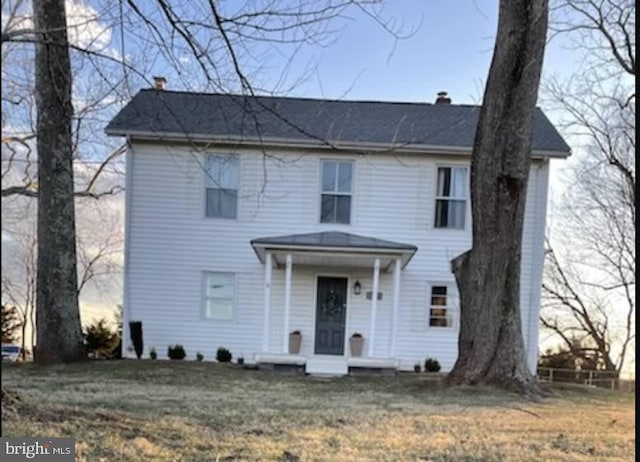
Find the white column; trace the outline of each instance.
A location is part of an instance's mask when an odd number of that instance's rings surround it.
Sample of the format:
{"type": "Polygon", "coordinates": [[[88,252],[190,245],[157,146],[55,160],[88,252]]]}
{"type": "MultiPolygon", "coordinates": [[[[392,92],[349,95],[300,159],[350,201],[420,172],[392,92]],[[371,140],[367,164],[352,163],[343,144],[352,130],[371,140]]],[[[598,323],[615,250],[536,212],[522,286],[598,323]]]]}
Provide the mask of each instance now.
{"type": "Polygon", "coordinates": [[[290,305],[291,291],[292,269],[292,255],[287,253],[286,257],[285,278],[285,291],[284,310],[283,353],[287,354],[289,349],[288,348],[289,339],[290,321],[290,305]]]}
{"type": "Polygon", "coordinates": [[[369,336],[369,356],[372,357],[374,349],[374,333],[376,321],[377,303],[379,287],[380,258],[376,258],[374,263],[373,284],[372,292],[371,315],[371,320],[369,336]]]}
{"type": "Polygon", "coordinates": [[[270,321],[271,299],[272,264],[272,256],[271,252],[266,252],[265,257],[265,275],[264,298],[264,308],[263,331],[263,352],[269,352],[270,321]]]}
{"type": "Polygon", "coordinates": [[[395,262],[393,278],[393,289],[392,312],[391,326],[390,357],[394,357],[397,332],[399,309],[400,286],[401,270],[401,259],[397,258],[395,262]]]}

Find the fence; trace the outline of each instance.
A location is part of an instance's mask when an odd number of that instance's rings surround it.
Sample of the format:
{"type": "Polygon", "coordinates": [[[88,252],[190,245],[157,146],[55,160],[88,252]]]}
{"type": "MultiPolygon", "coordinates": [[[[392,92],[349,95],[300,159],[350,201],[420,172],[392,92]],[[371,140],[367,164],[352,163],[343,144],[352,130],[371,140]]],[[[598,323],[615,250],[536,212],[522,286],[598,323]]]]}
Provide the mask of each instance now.
{"type": "Polygon", "coordinates": [[[540,382],[547,382],[576,383],[584,385],[626,392],[635,392],[635,380],[620,379],[616,371],[590,370],[562,369],[556,368],[538,367],[537,372],[537,377],[540,382]]]}

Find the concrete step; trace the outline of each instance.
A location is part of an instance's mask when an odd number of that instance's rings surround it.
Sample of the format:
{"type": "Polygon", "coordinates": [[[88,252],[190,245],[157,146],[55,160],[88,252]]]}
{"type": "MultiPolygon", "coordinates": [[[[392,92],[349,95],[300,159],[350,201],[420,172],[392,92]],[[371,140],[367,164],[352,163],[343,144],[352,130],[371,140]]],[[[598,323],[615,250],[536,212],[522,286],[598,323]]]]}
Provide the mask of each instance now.
{"type": "Polygon", "coordinates": [[[343,376],[348,374],[348,367],[347,360],[344,356],[321,355],[314,355],[307,359],[305,372],[312,375],[331,376],[343,376]]]}

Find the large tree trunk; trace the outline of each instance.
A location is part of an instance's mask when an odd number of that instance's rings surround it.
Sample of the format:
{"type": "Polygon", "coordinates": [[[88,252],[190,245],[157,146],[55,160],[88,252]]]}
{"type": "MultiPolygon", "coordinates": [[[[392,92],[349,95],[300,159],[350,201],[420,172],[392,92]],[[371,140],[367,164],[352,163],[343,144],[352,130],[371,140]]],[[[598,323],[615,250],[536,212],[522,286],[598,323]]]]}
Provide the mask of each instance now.
{"type": "Polygon", "coordinates": [[[78,303],[75,237],[74,188],[72,159],[72,81],[64,0],[34,0],[33,5],[35,26],[38,36],[36,51],[35,88],[37,112],[38,193],[38,250],[36,315],[37,345],[35,358],[37,362],[75,361],[87,357],[83,346],[78,303]]]}
{"type": "Polygon", "coordinates": [[[501,0],[497,37],[475,138],[471,164],[471,193],[473,224],[472,249],[451,261],[460,294],[460,313],[459,356],[448,378],[450,384],[489,384],[526,393],[537,391],[536,383],[527,366],[519,309],[521,249],[526,190],[530,165],[533,114],[537,97],[546,37],[548,14],[548,0],[501,0]]]}

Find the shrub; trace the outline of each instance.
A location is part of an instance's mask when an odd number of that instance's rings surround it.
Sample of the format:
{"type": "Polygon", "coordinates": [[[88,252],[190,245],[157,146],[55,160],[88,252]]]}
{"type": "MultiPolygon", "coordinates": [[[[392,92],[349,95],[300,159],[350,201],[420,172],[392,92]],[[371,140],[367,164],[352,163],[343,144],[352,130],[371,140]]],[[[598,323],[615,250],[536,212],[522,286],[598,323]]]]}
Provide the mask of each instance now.
{"type": "Polygon", "coordinates": [[[3,304],[1,313],[2,339],[3,344],[7,343],[11,344],[18,341],[18,332],[23,323],[20,313],[17,307],[3,304]]]}
{"type": "Polygon", "coordinates": [[[142,355],[143,349],[143,340],[142,321],[131,321],[129,323],[130,335],[137,358],[140,359],[142,355]]]}
{"type": "Polygon", "coordinates": [[[238,365],[244,365],[244,358],[242,357],[238,357],[237,362],[238,365]]]}
{"type": "Polygon", "coordinates": [[[155,347],[152,347],[149,353],[150,359],[154,360],[157,359],[157,353],[155,347]]]}
{"type": "Polygon", "coordinates": [[[427,358],[425,362],[424,368],[425,372],[439,372],[441,368],[441,367],[437,359],[433,358],[427,358]]]}
{"type": "Polygon", "coordinates": [[[418,363],[417,362],[414,366],[414,371],[417,373],[421,372],[421,365],[418,363]]]}
{"type": "Polygon", "coordinates": [[[181,360],[185,358],[186,357],[186,353],[182,345],[178,344],[174,345],[169,345],[168,348],[168,357],[173,360],[181,360]]]}
{"type": "Polygon", "coordinates": [[[200,362],[201,361],[203,361],[204,357],[202,353],[201,352],[197,352],[196,356],[196,360],[200,362]]]}
{"type": "Polygon", "coordinates": [[[85,344],[89,355],[98,358],[104,358],[109,359],[114,356],[116,348],[118,347],[120,338],[116,331],[110,328],[106,319],[102,318],[89,325],[84,333],[85,344]]]}
{"type": "Polygon", "coordinates": [[[224,347],[219,347],[216,354],[216,360],[219,362],[230,362],[232,359],[232,355],[230,351],[224,347]]]}

